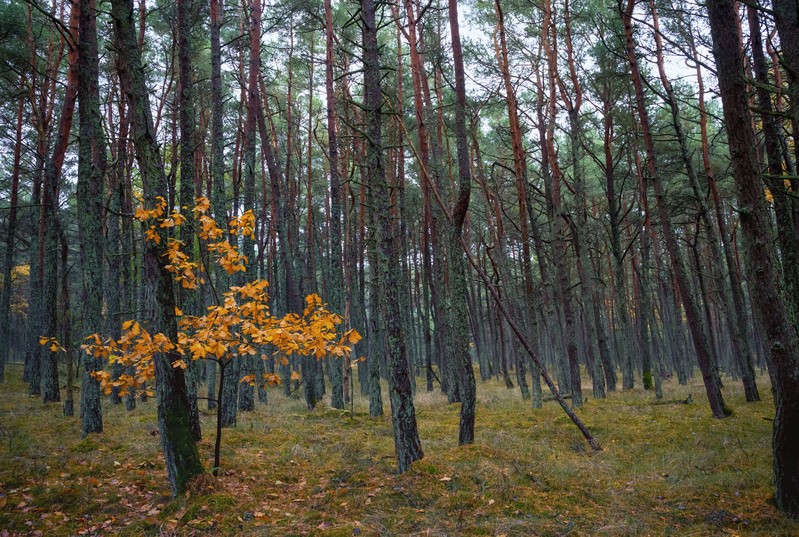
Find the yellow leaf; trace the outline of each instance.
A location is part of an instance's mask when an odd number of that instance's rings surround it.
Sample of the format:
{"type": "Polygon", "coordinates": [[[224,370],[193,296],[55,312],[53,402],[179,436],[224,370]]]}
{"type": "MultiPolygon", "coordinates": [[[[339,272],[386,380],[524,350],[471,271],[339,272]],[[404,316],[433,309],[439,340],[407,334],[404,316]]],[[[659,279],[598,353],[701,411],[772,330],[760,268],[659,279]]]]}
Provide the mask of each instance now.
{"type": "Polygon", "coordinates": [[[290,380],[294,381],[301,380],[302,377],[301,374],[296,371],[292,371],[290,378],[290,380]]]}
{"type": "Polygon", "coordinates": [[[347,337],[349,344],[357,344],[362,338],[362,337],[357,330],[353,329],[351,329],[345,333],[346,338],[347,337]]]}

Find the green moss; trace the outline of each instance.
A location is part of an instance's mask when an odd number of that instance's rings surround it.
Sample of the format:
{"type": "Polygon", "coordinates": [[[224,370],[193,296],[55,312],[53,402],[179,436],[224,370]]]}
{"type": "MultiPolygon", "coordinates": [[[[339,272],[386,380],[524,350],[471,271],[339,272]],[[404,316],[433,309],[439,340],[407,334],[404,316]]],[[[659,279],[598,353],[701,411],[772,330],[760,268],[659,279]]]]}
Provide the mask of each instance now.
{"type": "Polygon", "coordinates": [[[207,505],[212,512],[221,513],[233,507],[237,504],[237,500],[232,495],[221,493],[217,493],[204,497],[202,500],[203,505],[207,505]]]}
{"type": "Polygon", "coordinates": [[[34,498],[32,502],[33,506],[49,509],[53,509],[67,512],[78,508],[85,507],[86,497],[85,493],[75,488],[67,487],[68,488],[54,487],[50,488],[42,486],[32,488],[31,493],[34,498]]]}
{"type": "Polygon", "coordinates": [[[89,453],[97,450],[101,445],[95,440],[96,436],[94,435],[89,435],[83,439],[73,448],[75,452],[80,453],[89,453]]]}

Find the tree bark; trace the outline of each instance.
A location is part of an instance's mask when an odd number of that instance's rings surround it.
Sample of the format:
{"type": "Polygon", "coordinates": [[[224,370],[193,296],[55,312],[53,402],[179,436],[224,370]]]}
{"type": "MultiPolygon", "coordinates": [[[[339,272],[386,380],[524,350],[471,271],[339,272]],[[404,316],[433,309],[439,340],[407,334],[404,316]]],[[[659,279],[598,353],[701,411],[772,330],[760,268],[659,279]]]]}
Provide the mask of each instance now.
{"type": "Polygon", "coordinates": [[[748,93],[743,66],[742,48],[738,34],[729,30],[737,21],[737,10],[732,0],[708,0],[708,10],[714,55],[716,62],[734,177],[737,189],[740,218],[748,260],[753,302],[767,338],[767,357],[774,381],[776,411],[772,442],[774,459],[775,499],[778,507],[792,514],[799,514],[799,429],[795,426],[799,419],[799,338],[795,326],[789,321],[788,312],[779,284],[780,280],[773,249],[770,225],[762,189],[761,177],[756,152],[757,143],[748,106],[748,93]]]}
{"type": "Polygon", "coordinates": [[[418,434],[409,376],[409,370],[399,307],[399,286],[395,269],[398,265],[398,254],[395,242],[396,226],[391,223],[389,201],[390,195],[385,173],[381,132],[382,122],[382,102],[379,55],[377,39],[376,8],[373,0],[361,0],[361,13],[363,26],[364,97],[367,169],[369,185],[374,190],[375,210],[377,214],[378,266],[381,293],[380,314],[384,330],[388,369],[389,392],[398,469],[402,473],[409,469],[411,463],[422,458],[423,453],[418,434]]]}
{"type": "MultiPolygon", "coordinates": [[[[331,251],[330,264],[329,301],[333,312],[343,311],[341,250],[342,246],[341,217],[341,193],[339,169],[339,153],[337,132],[336,105],[334,90],[334,33],[331,0],[325,0],[325,28],[326,36],[325,81],[327,112],[327,120],[330,196],[330,247],[331,251]]],[[[343,359],[333,356],[330,363],[331,393],[331,407],[340,409],[344,407],[342,372],[343,359]]]]}
{"type": "Polygon", "coordinates": [[[5,244],[2,291],[0,295],[0,382],[4,382],[5,370],[5,365],[9,357],[10,316],[10,306],[12,290],[12,278],[14,262],[14,252],[16,240],[18,198],[19,186],[24,104],[24,99],[21,95],[18,100],[17,111],[16,134],[15,140],[9,204],[8,226],[5,244]]]}
{"type": "MultiPolygon", "coordinates": [[[[180,176],[179,204],[186,213],[187,221],[180,228],[180,238],[184,249],[193,259],[195,250],[194,213],[188,213],[189,209],[194,206],[195,192],[195,136],[194,91],[191,42],[193,22],[193,7],[192,0],[177,0],[177,9],[179,81],[180,176]]],[[[201,430],[198,403],[199,377],[196,361],[191,361],[185,372],[190,411],[192,436],[197,443],[201,438],[201,430]]],[[[178,290],[178,306],[186,315],[201,315],[201,298],[197,290],[185,288],[181,285],[178,290]]]]}
{"type": "MultiPolygon", "coordinates": [[[[101,333],[103,329],[103,235],[102,217],[103,207],[103,185],[106,166],[106,156],[105,140],[100,112],[98,79],[99,69],[95,0],[79,0],[80,18],[78,68],[79,78],[78,88],[79,110],[79,150],[77,200],[79,219],[80,245],[83,297],[83,335],[101,333]]],[[[81,393],[82,435],[103,431],[99,381],[92,377],[90,373],[103,369],[100,358],[86,355],[84,359],[84,368],[81,393]]]]}
{"type": "Polygon", "coordinates": [[[452,220],[448,248],[450,268],[452,277],[450,302],[452,310],[452,339],[461,406],[459,432],[459,445],[474,443],[475,400],[476,392],[474,374],[469,348],[469,336],[466,273],[461,244],[464,224],[469,207],[471,188],[471,177],[470,160],[466,127],[466,101],[465,74],[458,18],[457,0],[449,0],[449,16],[455,78],[456,101],[455,110],[455,128],[458,170],[458,193],[452,213],[452,220]]]}
{"type": "MultiPolygon", "coordinates": [[[[149,105],[149,101],[144,72],[134,26],[132,0],[112,0],[111,13],[116,43],[120,56],[120,79],[130,107],[135,149],[143,184],[145,202],[150,208],[154,205],[156,196],[167,197],[167,182],[157,143],[149,105]]],[[[157,412],[161,442],[169,481],[174,496],[183,493],[190,479],[204,471],[191,433],[190,412],[183,370],[171,365],[181,357],[173,352],[154,355],[157,397],[157,412]]],[[[172,275],[166,270],[164,256],[166,244],[163,240],[157,244],[153,241],[146,242],[144,253],[145,300],[144,304],[147,329],[152,333],[161,332],[174,342],[177,337],[172,275]]]]}

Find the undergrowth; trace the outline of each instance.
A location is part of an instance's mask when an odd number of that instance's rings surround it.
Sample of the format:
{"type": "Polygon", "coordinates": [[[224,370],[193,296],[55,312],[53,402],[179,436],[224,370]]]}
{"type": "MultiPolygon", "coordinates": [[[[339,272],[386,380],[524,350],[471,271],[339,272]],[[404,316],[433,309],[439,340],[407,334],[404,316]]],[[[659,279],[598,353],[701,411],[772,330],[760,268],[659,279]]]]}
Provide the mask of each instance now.
{"type": "MultiPolygon", "coordinates": [[[[745,404],[740,384],[725,378],[725,397],[736,410],[732,418],[713,420],[699,380],[682,387],[672,380],[664,384],[666,404],[656,404],[653,393],[640,390],[612,393],[604,400],[591,399],[577,412],[604,447],[601,452],[593,452],[554,401],[537,410],[495,380],[478,384],[476,439],[472,446],[457,446],[458,405],[449,405],[439,392],[416,394],[416,408],[425,457],[403,475],[396,475],[390,417],[369,418],[368,401],[356,395],[353,413],[321,406],[309,414],[300,400],[286,399],[277,389],[269,392],[269,404],[240,415],[237,427],[224,431],[221,477],[201,476],[185,497],[171,500],[160,451],[153,400],[130,412],[103,401],[105,433],[80,439],[80,418],[63,418],[60,405],[42,405],[37,398],[29,398],[15,369],[0,388],[0,532],[35,535],[411,535],[799,535],[799,523],[782,515],[772,504],[771,428],[774,411],[766,376],[759,377],[765,402],[745,404]]],[[[211,466],[214,414],[204,413],[201,452],[207,467],[211,466]]]]}

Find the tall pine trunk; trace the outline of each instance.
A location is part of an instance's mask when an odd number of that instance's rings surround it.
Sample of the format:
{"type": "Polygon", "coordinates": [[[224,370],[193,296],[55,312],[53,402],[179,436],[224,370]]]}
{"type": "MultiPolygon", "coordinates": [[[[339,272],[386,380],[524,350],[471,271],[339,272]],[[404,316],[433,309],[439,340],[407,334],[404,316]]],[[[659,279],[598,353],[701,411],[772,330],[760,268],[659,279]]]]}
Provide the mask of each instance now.
{"type": "Polygon", "coordinates": [[[382,326],[387,360],[390,403],[398,469],[402,473],[409,469],[411,463],[422,458],[423,453],[417,430],[416,419],[412,396],[407,355],[399,308],[399,294],[398,275],[395,269],[399,264],[396,238],[397,226],[391,221],[389,204],[390,196],[385,172],[382,142],[382,100],[376,18],[376,8],[373,0],[361,0],[363,26],[364,95],[367,173],[370,187],[373,191],[377,224],[377,268],[381,291],[380,311],[373,313],[379,315],[382,326]]]}
{"type": "MultiPolygon", "coordinates": [[[[104,174],[106,169],[106,150],[100,110],[98,82],[99,70],[95,0],[79,0],[80,20],[78,65],[79,69],[78,97],[79,101],[79,149],[77,199],[83,298],[83,333],[86,335],[103,332],[103,227],[102,223],[104,174]]],[[[100,382],[92,377],[91,373],[102,369],[101,358],[85,355],[81,394],[82,431],[84,436],[93,432],[102,432],[103,428],[100,399],[100,382]]]]}
{"type": "Polygon", "coordinates": [[[774,460],[775,498],[778,507],[793,514],[799,514],[799,428],[795,427],[799,419],[799,336],[788,316],[789,311],[780,288],[780,279],[772,244],[772,232],[762,190],[761,176],[756,152],[757,142],[748,105],[748,92],[739,35],[729,30],[737,21],[737,10],[734,0],[708,0],[708,9],[714,55],[716,62],[734,177],[738,196],[740,217],[750,274],[754,275],[750,282],[753,302],[765,332],[767,357],[774,381],[776,411],[772,442],[774,460]]]}
{"type": "MultiPolygon", "coordinates": [[[[111,11],[116,45],[120,55],[120,78],[130,109],[136,155],[142,180],[146,205],[152,208],[158,196],[167,197],[167,180],[156,139],[150,109],[144,71],[134,26],[132,0],[112,0],[111,11]]],[[[174,496],[183,493],[190,479],[204,471],[192,436],[190,409],[183,370],[172,365],[180,356],[174,352],[156,354],[154,358],[158,424],[168,478],[174,496]]],[[[177,338],[177,329],[172,275],[166,270],[164,257],[167,241],[147,241],[144,248],[145,310],[146,327],[151,333],[162,332],[174,342],[177,338]]]]}

